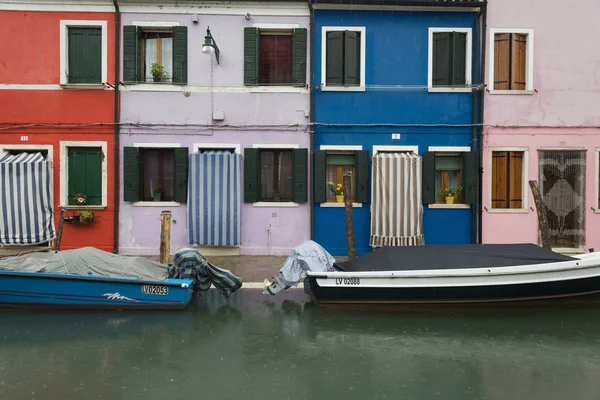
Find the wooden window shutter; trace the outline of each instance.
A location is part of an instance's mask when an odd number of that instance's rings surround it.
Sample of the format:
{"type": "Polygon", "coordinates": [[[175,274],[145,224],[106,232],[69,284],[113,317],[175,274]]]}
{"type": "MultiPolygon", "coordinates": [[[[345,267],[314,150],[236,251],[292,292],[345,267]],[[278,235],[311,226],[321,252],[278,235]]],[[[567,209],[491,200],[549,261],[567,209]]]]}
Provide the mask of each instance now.
{"type": "Polygon", "coordinates": [[[255,86],[258,84],[259,70],[259,28],[247,27],[244,30],[244,84],[248,86],[255,86]]]}
{"type": "Polygon", "coordinates": [[[355,201],[358,203],[369,203],[370,194],[369,175],[370,158],[370,154],[368,150],[362,150],[356,152],[355,164],[356,183],[355,196],[355,201]]]}
{"type": "Polygon", "coordinates": [[[466,78],[466,39],[467,35],[464,33],[456,32],[452,32],[452,85],[465,85],[466,83],[465,76],[466,78]]]}
{"type": "Polygon", "coordinates": [[[432,86],[449,86],[451,83],[451,70],[452,66],[451,61],[451,32],[442,32],[440,33],[434,33],[433,36],[432,79],[432,86]]]}
{"type": "Polygon", "coordinates": [[[463,155],[463,191],[464,195],[463,199],[465,204],[477,204],[478,200],[478,171],[477,152],[465,152],[463,155]]]}
{"type": "Polygon", "coordinates": [[[526,59],[527,35],[513,33],[511,36],[511,56],[512,60],[511,65],[511,90],[526,90],[526,59]]]}
{"type": "Polygon", "coordinates": [[[344,85],[351,86],[359,86],[361,82],[360,60],[361,56],[360,52],[361,46],[361,37],[360,32],[352,31],[344,31],[344,85]]]}
{"type": "Polygon", "coordinates": [[[75,205],[76,201],[73,197],[75,193],[84,193],[87,198],[87,205],[102,205],[102,166],[104,155],[99,147],[68,147],[68,205],[75,205]]]}
{"type": "Polygon", "coordinates": [[[508,208],[507,189],[507,179],[508,157],[508,152],[504,151],[492,151],[492,195],[492,208],[508,208]]]}
{"type": "Polygon", "coordinates": [[[307,30],[304,28],[293,29],[293,61],[292,80],[294,86],[305,86],[306,84],[307,51],[307,30]]]}
{"type": "Polygon", "coordinates": [[[173,75],[172,80],[174,84],[187,85],[188,75],[188,39],[187,26],[173,26],[173,75]]]}
{"type": "Polygon", "coordinates": [[[131,25],[125,25],[123,28],[123,78],[125,82],[130,84],[141,82],[141,43],[140,39],[141,31],[137,26],[131,25]]]}
{"type": "Polygon", "coordinates": [[[326,164],[326,151],[322,150],[318,150],[313,153],[313,183],[314,199],[314,203],[323,203],[327,201],[327,187],[326,164]]]}
{"type": "Polygon", "coordinates": [[[259,149],[251,148],[244,148],[244,202],[251,203],[258,202],[260,197],[259,176],[259,149]]]}
{"type": "Polygon", "coordinates": [[[509,84],[510,76],[510,34],[506,33],[501,34],[495,34],[494,41],[494,90],[506,90],[510,89],[509,84]]]}
{"type": "Polygon", "coordinates": [[[424,152],[422,156],[422,204],[435,204],[436,200],[435,197],[435,152],[424,152]]]}
{"type": "Polygon", "coordinates": [[[510,157],[509,164],[509,208],[515,208],[520,209],[523,205],[522,197],[523,193],[523,152],[514,151],[509,153],[510,157]]]}
{"type": "Polygon", "coordinates": [[[326,43],[326,72],[326,85],[343,85],[344,73],[344,32],[338,31],[334,31],[332,32],[327,32],[326,43]]]}
{"type": "Polygon", "coordinates": [[[123,178],[124,190],[124,201],[133,202],[139,201],[140,195],[140,185],[139,162],[139,152],[137,147],[124,147],[124,155],[123,166],[124,174],[123,178]]]}
{"type": "Polygon", "coordinates": [[[307,202],[308,196],[308,149],[293,149],[293,170],[292,193],[292,201],[298,203],[307,202]]]}
{"type": "Polygon", "coordinates": [[[102,52],[101,48],[102,36],[101,28],[81,27],[68,27],[68,83],[78,84],[79,83],[101,83],[102,76],[101,72],[102,68],[102,52]]]}
{"type": "Polygon", "coordinates": [[[189,156],[187,147],[173,148],[175,167],[174,165],[175,180],[174,201],[182,203],[187,202],[188,188],[188,176],[189,156]]]}

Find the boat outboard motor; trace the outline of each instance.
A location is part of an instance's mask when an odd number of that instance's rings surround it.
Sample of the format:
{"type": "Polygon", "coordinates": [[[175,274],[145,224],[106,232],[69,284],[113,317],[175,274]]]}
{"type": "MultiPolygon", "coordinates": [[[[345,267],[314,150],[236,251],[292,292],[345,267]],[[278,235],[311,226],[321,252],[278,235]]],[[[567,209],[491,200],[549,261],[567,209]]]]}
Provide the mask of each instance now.
{"type": "Polygon", "coordinates": [[[285,261],[278,275],[274,279],[274,283],[265,278],[263,294],[267,294],[274,295],[282,290],[297,286],[300,280],[307,276],[307,271],[318,272],[334,272],[333,266],[335,260],[322,246],[311,240],[301,244],[293,249],[285,261]]]}

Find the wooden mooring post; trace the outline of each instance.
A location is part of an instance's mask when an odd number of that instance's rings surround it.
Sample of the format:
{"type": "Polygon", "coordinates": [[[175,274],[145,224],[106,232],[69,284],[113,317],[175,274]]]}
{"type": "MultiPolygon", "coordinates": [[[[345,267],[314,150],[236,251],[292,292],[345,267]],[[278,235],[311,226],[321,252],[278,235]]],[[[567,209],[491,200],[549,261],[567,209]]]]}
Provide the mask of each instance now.
{"type": "Polygon", "coordinates": [[[169,264],[170,252],[170,238],[171,216],[171,211],[162,211],[161,216],[161,223],[160,246],[160,263],[165,264],[169,264]]]}
{"type": "Polygon", "coordinates": [[[348,259],[352,260],[356,258],[354,238],[353,217],[352,198],[351,175],[349,174],[344,174],[342,178],[343,191],[345,207],[346,230],[346,234],[348,250],[348,259]]]}
{"type": "Polygon", "coordinates": [[[538,182],[534,180],[530,180],[529,183],[534,199],[536,207],[538,219],[538,227],[540,234],[542,247],[547,249],[551,249],[549,230],[546,208],[540,191],[538,182]]]}
{"type": "Polygon", "coordinates": [[[60,217],[58,230],[56,239],[55,252],[59,252],[60,246],[62,235],[63,228],[65,216],[65,212],[66,212],[65,208],[61,208],[61,212],[60,217]]]}

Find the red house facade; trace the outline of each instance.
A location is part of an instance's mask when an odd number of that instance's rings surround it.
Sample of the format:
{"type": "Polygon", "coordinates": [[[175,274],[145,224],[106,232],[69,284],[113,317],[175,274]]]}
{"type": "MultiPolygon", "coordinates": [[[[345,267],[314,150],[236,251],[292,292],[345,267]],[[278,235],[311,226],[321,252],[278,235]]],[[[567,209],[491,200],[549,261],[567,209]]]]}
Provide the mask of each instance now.
{"type": "MultiPolygon", "coordinates": [[[[65,210],[65,222],[62,228],[60,248],[65,249],[92,246],[108,251],[116,251],[115,206],[115,141],[118,118],[118,98],[115,94],[115,9],[111,1],[80,2],[66,6],[65,2],[41,1],[37,2],[13,0],[0,4],[0,35],[5,39],[0,49],[0,154],[40,153],[45,157],[50,173],[50,206],[54,213],[55,228],[58,232],[61,209],[65,210]],[[80,196],[86,201],[76,201],[80,196]]],[[[26,213],[12,213],[11,218],[18,220],[27,217],[26,213]]],[[[41,245],[54,245],[53,241],[41,245]]],[[[3,192],[9,187],[0,187],[3,192]]],[[[0,184],[7,183],[0,178],[0,184]]]]}

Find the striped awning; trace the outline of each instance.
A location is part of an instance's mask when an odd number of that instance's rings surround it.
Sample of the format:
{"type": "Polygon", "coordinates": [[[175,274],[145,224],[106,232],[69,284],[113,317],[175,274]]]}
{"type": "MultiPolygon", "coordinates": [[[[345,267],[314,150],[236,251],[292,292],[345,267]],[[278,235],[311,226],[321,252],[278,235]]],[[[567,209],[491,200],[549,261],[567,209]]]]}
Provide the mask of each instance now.
{"type": "Polygon", "coordinates": [[[241,199],[240,178],[241,155],[224,151],[193,152],[190,159],[188,201],[188,215],[189,221],[188,235],[189,243],[193,245],[220,246],[236,246],[240,245],[241,228],[240,219],[241,199]]]}
{"type": "Polygon", "coordinates": [[[0,245],[34,245],[43,243],[55,238],[54,213],[51,201],[52,183],[47,161],[41,153],[20,153],[15,155],[5,152],[0,152],[0,245]]]}
{"type": "Polygon", "coordinates": [[[424,244],[423,231],[423,212],[421,198],[422,176],[422,158],[417,154],[410,152],[383,153],[379,152],[372,158],[372,189],[371,228],[370,245],[374,247],[391,246],[412,246],[424,244]]]}

